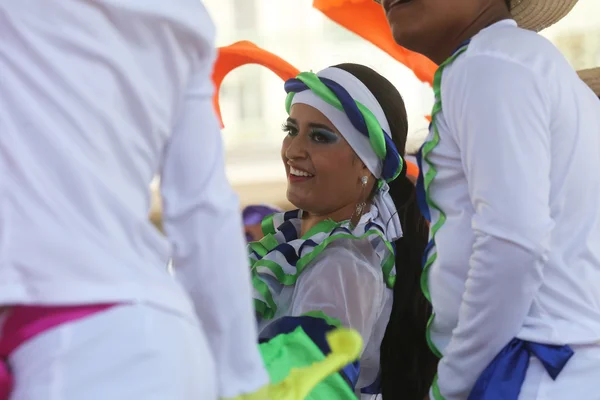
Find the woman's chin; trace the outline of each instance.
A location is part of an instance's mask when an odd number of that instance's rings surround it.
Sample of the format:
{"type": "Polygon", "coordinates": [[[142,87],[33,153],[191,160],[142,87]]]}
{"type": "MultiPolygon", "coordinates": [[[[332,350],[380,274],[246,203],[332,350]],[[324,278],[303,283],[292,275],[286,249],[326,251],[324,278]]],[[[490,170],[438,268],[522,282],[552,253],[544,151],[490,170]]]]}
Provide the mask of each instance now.
{"type": "Polygon", "coordinates": [[[307,196],[297,193],[292,189],[288,187],[287,193],[286,195],[287,199],[295,208],[308,211],[312,208],[311,205],[313,204],[307,196]]]}

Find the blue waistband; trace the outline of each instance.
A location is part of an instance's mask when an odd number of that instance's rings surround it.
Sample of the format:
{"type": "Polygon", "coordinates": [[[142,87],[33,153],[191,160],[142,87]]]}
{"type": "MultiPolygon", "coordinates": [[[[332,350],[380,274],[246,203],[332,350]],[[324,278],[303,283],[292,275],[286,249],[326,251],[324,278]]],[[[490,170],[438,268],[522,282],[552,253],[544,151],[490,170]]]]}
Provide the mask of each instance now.
{"type": "Polygon", "coordinates": [[[535,356],[542,364],[554,381],[575,352],[567,345],[560,346],[534,343],[515,338],[500,352],[480,376],[470,394],[467,400],[517,400],[528,369],[530,357],[535,356]]]}

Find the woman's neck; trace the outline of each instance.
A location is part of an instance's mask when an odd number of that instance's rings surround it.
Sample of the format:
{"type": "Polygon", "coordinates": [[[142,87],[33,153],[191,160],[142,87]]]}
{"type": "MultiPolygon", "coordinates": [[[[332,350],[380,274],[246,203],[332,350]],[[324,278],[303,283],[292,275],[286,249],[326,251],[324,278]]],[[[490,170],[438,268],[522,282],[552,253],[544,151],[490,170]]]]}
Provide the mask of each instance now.
{"type": "Polygon", "coordinates": [[[336,222],[341,222],[350,219],[353,215],[356,209],[356,205],[351,204],[340,208],[336,210],[324,214],[312,213],[304,210],[302,217],[300,235],[301,236],[305,235],[308,232],[315,226],[321,222],[327,220],[332,220],[336,222]]]}

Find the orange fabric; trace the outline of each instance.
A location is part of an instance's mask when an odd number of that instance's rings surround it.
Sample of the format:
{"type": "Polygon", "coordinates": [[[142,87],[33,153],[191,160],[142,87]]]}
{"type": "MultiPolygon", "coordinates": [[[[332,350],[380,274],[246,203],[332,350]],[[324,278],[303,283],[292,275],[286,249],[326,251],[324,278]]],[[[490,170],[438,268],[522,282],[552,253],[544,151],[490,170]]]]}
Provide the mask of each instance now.
{"type": "Polygon", "coordinates": [[[224,78],[233,70],[241,66],[249,64],[257,64],[265,67],[272,71],[285,81],[286,80],[296,77],[300,71],[286,61],[272,53],[257,46],[253,43],[248,41],[240,41],[231,45],[218,48],[218,55],[213,72],[213,81],[215,85],[215,93],[213,99],[214,106],[221,123],[222,128],[224,126],[219,103],[219,90],[224,78]]]}
{"type": "Polygon", "coordinates": [[[437,68],[436,64],[424,56],[406,49],[396,44],[394,40],[383,9],[380,5],[371,0],[313,0],[313,7],[320,11],[328,18],[373,44],[413,71],[419,80],[432,85],[434,74],[437,68]]]}
{"type": "Polygon", "coordinates": [[[407,165],[407,170],[406,175],[409,177],[417,178],[419,174],[419,169],[417,165],[409,161],[405,160],[405,161],[407,165]]]}
{"type": "MultiPolygon", "coordinates": [[[[248,41],[240,41],[228,46],[218,48],[218,57],[215,63],[213,74],[213,82],[215,86],[215,93],[213,99],[215,109],[223,127],[223,123],[219,103],[219,89],[225,77],[233,70],[241,66],[249,64],[257,64],[265,67],[272,71],[284,81],[296,77],[300,72],[299,70],[286,61],[272,53],[257,46],[253,43],[248,41]]],[[[417,177],[419,172],[417,165],[407,161],[407,176],[417,177]]]]}

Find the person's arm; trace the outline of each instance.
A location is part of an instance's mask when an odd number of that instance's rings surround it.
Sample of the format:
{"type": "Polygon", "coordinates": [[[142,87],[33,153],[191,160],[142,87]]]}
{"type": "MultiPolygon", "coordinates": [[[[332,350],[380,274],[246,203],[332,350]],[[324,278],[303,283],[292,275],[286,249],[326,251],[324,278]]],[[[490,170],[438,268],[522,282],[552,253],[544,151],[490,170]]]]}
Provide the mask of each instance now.
{"type": "Polygon", "coordinates": [[[172,243],[174,274],[191,296],[214,357],[220,397],[228,398],[255,391],[267,383],[269,379],[257,347],[257,332],[251,296],[250,271],[246,253],[238,198],[234,193],[225,175],[224,152],[219,124],[212,104],[213,86],[211,80],[212,62],[207,62],[203,69],[195,73],[182,100],[179,117],[165,153],[161,176],[161,192],[163,199],[163,215],[165,232],[172,243]]]}
{"type": "Polygon", "coordinates": [[[438,368],[438,384],[442,395],[448,400],[466,399],[478,377],[504,346],[518,334],[542,282],[553,226],[549,205],[551,156],[550,145],[550,101],[546,92],[547,88],[526,66],[505,60],[486,56],[473,56],[452,72],[451,80],[442,87],[445,116],[459,146],[471,200],[475,213],[472,222],[475,238],[457,326],[438,368]]]}

